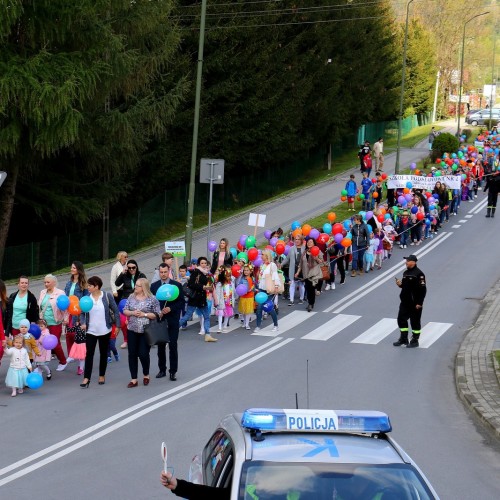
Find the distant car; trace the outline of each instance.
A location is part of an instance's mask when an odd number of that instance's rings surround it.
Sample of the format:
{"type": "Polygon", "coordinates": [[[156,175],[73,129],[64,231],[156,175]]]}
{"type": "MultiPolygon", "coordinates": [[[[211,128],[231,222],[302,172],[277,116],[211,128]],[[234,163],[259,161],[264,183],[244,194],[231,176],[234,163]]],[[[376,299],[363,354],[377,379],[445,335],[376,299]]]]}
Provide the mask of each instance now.
{"type": "Polygon", "coordinates": [[[240,414],[230,414],[222,420],[201,453],[192,460],[189,478],[196,483],[230,489],[232,500],[319,500],[346,499],[381,500],[423,500],[438,499],[437,494],[415,463],[388,435],[392,428],[388,415],[375,411],[348,411],[251,408],[240,414]]]}
{"type": "Polygon", "coordinates": [[[466,116],[466,120],[467,122],[467,118],[471,115],[476,113],[481,110],[479,109],[471,109],[467,112],[466,116]]]}
{"type": "Polygon", "coordinates": [[[500,108],[493,108],[491,109],[484,109],[476,111],[475,113],[467,114],[465,122],[473,126],[484,125],[490,118],[498,124],[500,121],[500,108]]]}

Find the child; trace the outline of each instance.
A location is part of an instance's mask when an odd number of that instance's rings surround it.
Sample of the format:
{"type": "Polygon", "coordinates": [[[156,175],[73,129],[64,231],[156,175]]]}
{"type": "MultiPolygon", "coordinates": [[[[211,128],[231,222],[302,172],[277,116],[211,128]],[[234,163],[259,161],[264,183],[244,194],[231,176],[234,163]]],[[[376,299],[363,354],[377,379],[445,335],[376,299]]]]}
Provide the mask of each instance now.
{"type": "Polygon", "coordinates": [[[246,330],[250,330],[250,326],[249,326],[251,315],[254,311],[254,301],[255,289],[253,277],[252,275],[253,271],[253,266],[250,264],[248,264],[243,267],[243,274],[241,278],[240,283],[246,283],[248,288],[248,292],[240,297],[238,309],[243,318],[244,323],[244,327],[246,330]]]}
{"type": "Polygon", "coordinates": [[[384,258],[384,241],[386,241],[384,232],[380,227],[375,230],[375,239],[379,241],[379,243],[376,248],[374,254],[375,252],[375,260],[372,266],[372,270],[375,266],[379,271],[382,267],[382,263],[384,258]]]}
{"type": "Polygon", "coordinates": [[[15,397],[17,393],[22,394],[26,385],[26,381],[29,369],[31,372],[32,366],[27,351],[24,347],[24,340],[23,335],[15,335],[13,342],[13,347],[8,347],[5,352],[6,356],[10,358],[10,363],[5,382],[7,386],[12,388],[12,392],[11,396],[15,397]]]}
{"type": "Polygon", "coordinates": [[[33,335],[29,332],[30,322],[26,319],[22,319],[19,324],[19,330],[24,339],[24,346],[28,353],[29,359],[32,364],[34,359],[34,354],[40,355],[40,351],[37,344],[36,340],[33,335]]]}
{"type": "Polygon", "coordinates": [[[217,333],[226,332],[229,325],[229,321],[234,313],[234,288],[231,279],[231,269],[221,266],[218,270],[218,274],[216,288],[213,297],[216,310],[216,314],[218,318],[218,329],[217,333]]]}
{"type": "Polygon", "coordinates": [[[355,181],[355,177],[352,173],[350,176],[350,180],[346,183],[345,190],[347,191],[348,211],[353,210],[351,211],[355,211],[354,204],[355,197],[357,193],[357,186],[355,181]]]}
{"type": "Polygon", "coordinates": [[[409,233],[411,225],[410,222],[409,215],[407,211],[403,211],[400,218],[397,228],[398,233],[400,238],[400,248],[402,249],[407,248],[407,244],[409,237],[409,233]]]}
{"type": "Polygon", "coordinates": [[[85,361],[86,353],[86,331],[79,326],[70,327],[70,330],[73,330],[75,334],[74,344],[72,346],[69,355],[72,359],[79,360],[79,365],[77,369],[77,375],[79,376],[83,374],[83,370],[85,361]]]}
{"type": "Polygon", "coordinates": [[[362,201],[362,210],[367,211],[370,209],[370,190],[372,186],[372,182],[369,178],[367,172],[363,172],[363,178],[361,182],[361,185],[362,193],[364,197],[362,201]]]}
{"type": "Polygon", "coordinates": [[[117,362],[120,361],[120,357],[118,352],[116,348],[116,340],[119,330],[113,323],[112,328],[111,335],[109,340],[107,357],[107,362],[110,363],[112,362],[112,358],[111,354],[113,354],[117,362]]]}
{"type": "Polygon", "coordinates": [[[377,249],[379,244],[379,240],[374,237],[374,233],[370,231],[370,238],[368,247],[365,252],[364,256],[365,258],[365,267],[367,274],[371,270],[373,270],[374,256],[375,252],[377,249]]]}
{"type": "Polygon", "coordinates": [[[46,320],[40,319],[37,323],[41,330],[41,334],[37,342],[38,348],[41,354],[35,356],[35,364],[36,366],[35,371],[40,374],[45,371],[47,380],[51,380],[52,376],[48,363],[51,359],[51,350],[46,350],[43,346],[43,339],[49,335],[50,333],[47,327],[46,320]]]}

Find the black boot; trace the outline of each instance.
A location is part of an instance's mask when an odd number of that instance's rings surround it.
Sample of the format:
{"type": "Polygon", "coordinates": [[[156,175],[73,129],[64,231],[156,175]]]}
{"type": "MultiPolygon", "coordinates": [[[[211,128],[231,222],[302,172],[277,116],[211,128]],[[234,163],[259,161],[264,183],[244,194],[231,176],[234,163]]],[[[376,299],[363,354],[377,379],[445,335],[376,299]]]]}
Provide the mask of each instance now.
{"type": "Polygon", "coordinates": [[[493,207],[491,210],[491,217],[493,218],[495,214],[496,207],[493,207]]]}
{"type": "Polygon", "coordinates": [[[490,216],[491,218],[491,208],[488,207],[487,209],[487,213],[485,217],[489,218],[490,216]]]}
{"type": "Polygon", "coordinates": [[[409,348],[414,348],[419,346],[419,344],[418,340],[419,336],[417,335],[413,335],[410,342],[406,347],[409,348]]]}
{"type": "Polygon", "coordinates": [[[394,341],[393,346],[399,347],[398,346],[404,345],[408,346],[409,342],[408,341],[408,333],[406,332],[402,333],[401,331],[399,340],[395,342],[394,341]]]}

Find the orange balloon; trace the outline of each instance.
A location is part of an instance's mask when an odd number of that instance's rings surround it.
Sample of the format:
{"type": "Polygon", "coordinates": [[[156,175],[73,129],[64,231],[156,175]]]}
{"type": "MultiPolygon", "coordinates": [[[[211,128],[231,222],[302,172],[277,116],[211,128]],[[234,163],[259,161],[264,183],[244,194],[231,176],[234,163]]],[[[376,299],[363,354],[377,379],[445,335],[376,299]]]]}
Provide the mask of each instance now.
{"type": "Polygon", "coordinates": [[[276,242],[276,246],[279,244],[285,245],[285,244],[284,240],[281,239],[276,242]]]}
{"type": "Polygon", "coordinates": [[[408,194],[410,191],[410,189],[405,187],[404,189],[403,187],[403,192],[404,194],[408,194]]]}
{"type": "Polygon", "coordinates": [[[79,304],[79,300],[77,296],[75,295],[70,295],[69,297],[70,305],[73,304],[79,304]]]}
{"type": "Polygon", "coordinates": [[[379,209],[379,214],[383,216],[387,213],[386,212],[385,207],[384,209],[383,207],[379,209]]]}
{"type": "Polygon", "coordinates": [[[81,313],[81,309],[78,303],[71,303],[70,301],[70,304],[68,308],[68,311],[70,315],[80,315],[81,313]]]}
{"type": "Polygon", "coordinates": [[[352,243],[351,239],[350,239],[346,237],[341,240],[341,245],[345,248],[350,247],[352,243]]]}
{"type": "Polygon", "coordinates": [[[415,175],[420,175],[420,170],[418,169],[415,170],[415,175]]]}
{"type": "Polygon", "coordinates": [[[294,236],[295,237],[299,235],[302,235],[302,231],[301,228],[298,228],[296,229],[292,232],[293,237],[294,236]]]}
{"type": "Polygon", "coordinates": [[[345,196],[341,196],[341,201],[345,202],[347,199],[347,197],[345,196]]]}
{"type": "Polygon", "coordinates": [[[304,236],[308,236],[312,228],[309,224],[304,224],[302,227],[302,233],[304,236]]]}
{"type": "Polygon", "coordinates": [[[327,217],[330,222],[334,222],[336,218],[336,214],[332,212],[328,213],[327,217]]]}
{"type": "Polygon", "coordinates": [[[378,192],[374,192],[372,196],[374,197],[372,198],[376,198],[374,199],[378,198],[379,195],[378,192]]]}

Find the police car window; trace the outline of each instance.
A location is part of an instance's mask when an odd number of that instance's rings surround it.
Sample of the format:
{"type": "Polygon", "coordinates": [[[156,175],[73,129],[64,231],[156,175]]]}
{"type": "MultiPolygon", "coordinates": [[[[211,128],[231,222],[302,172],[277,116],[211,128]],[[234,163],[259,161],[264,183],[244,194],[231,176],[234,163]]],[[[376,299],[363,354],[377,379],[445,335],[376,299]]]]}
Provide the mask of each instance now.
{"type": "Polygon", "coordinates": [[[224,465],[233,452],[233,446],[231,441],[227,434],[221,430],[217,430],[212,436],[212,437],[203,450],[203,460],[204,468],[205,484],[210,485],[216,485],[219,477],[222,473],[224,469],[224,465]]]}
{"type": "Polygon", "coordinates": [[[239,492],[239,500],[346,500],[430,500],[434,498],[418,473],[410,464],[385,464],[381,465],[361,464],[282,463],[264,462],[246,462],[243,467],[239,492]]]}

